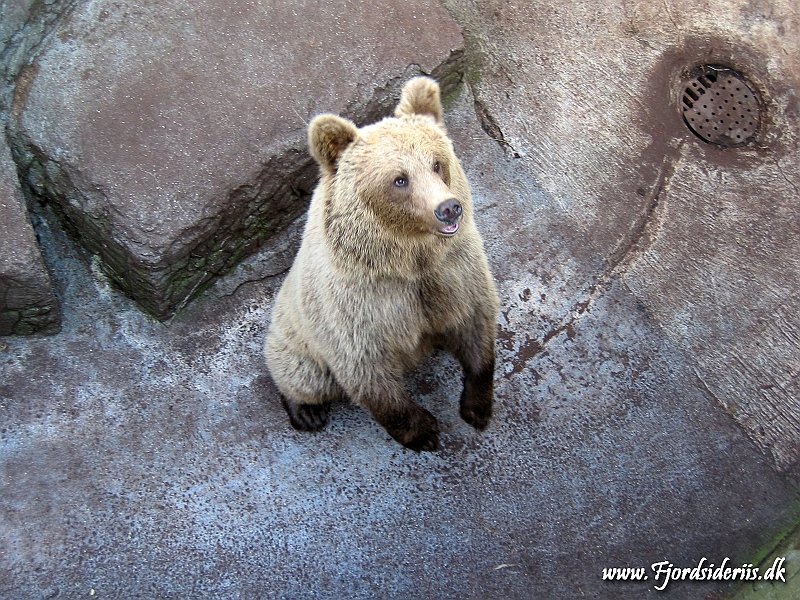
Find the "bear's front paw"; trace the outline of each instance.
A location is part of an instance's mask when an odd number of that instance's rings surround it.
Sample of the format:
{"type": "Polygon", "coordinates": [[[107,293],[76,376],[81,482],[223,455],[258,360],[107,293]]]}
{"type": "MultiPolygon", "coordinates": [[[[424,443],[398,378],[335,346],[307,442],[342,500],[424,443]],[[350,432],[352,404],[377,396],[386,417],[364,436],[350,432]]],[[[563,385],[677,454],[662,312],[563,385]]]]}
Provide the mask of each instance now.
{"type": "Polygon", "coordinates": [[[386,429],[392,437],[401,444],[406,447],[417,452],[424,451],[438,451],[441,447],[438,439],[439,429],[438,423],[433,415],[428,411],[420,407],[416,407],[413,413],[409,418],[407,426],[403,428],[395,427],[386,429]]]}
{"type": "Polygon", "coordinates": [[[463,420],[479,431],[484,430],[488,425],[492,415],[493,397],[493,366],[484,370],[477,376],[468,374],[465,379],[464,386],[460,402],[460,414],[463,420]]]}
{"type": "Polygon", "coordinates": [[[283,398],[281,400],[284,408],[289,416],[292,427],[300,431],[314,432],[323,428],[328,424],[330,403],[318,404],[295,404],[283,398]]]}
{"type": "Polygon", "coordinates": [[[460,410],[460,414],[463,420],[476,429],[480,431],[484,430],[488,425],[492,415],[492,403],[485,403],[466,404],[462,404],[460,410]]]}

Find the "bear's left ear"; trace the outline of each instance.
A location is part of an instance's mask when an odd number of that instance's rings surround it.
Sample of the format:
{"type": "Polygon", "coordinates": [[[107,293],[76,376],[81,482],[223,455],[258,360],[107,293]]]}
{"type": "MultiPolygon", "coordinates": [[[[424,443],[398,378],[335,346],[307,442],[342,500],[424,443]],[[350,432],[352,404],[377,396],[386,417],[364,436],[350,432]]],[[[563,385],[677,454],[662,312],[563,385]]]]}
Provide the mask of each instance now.
{"type": "Polygon", "coordinates": [[[433,116],[438,125],[443,125],[443,111],[440,96],[440,87],[436,81],[428,77],[415,77],[406,83],[402,91],[400,102],[395,111],[395,117],[418,115],[424,115],[433,116]]]}
{"type": "Polygon", "coordinates": [[[314,118],[309,125],[308,135],[310,152],[312,156],[320,165],[332,173],[336,171],[337,165],[342,152],[358,137],[358,131],[354,123],[348,120],[332,114],[323,114],[314,118]]]}

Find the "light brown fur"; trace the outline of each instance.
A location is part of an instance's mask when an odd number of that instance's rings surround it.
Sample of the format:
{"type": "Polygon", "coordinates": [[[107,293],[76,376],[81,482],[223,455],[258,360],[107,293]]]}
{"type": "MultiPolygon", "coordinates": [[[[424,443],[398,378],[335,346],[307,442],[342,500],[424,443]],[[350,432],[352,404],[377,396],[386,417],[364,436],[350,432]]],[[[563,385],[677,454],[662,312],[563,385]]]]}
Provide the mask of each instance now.
{"type": "Polygon", "coordinates": [[[402,377],[436,346],[451,351],[464,366],[465,380],[461,403],[462,418],[482,430],[491,416],[495,333],[498,299],[475,224],[469,186],[444,129],[438,84],[422,76],[407,83],[394,116],[358,130],[353,123],[334,115],[318,115],[309,126],[310,151],[321,167],[321,180],[313,195],[301,248],[276,300],[265,350],[266,359],[294,427],[312,431],[325,425],[330,401],[345,396],[368,409],[398,442],[417,451],[438,449],[438,426],[433,415],[410,400],[402,377]],[[462,210],[457,233],[445,236],[444,223],[434,212],[452,198],[462,210]]]}

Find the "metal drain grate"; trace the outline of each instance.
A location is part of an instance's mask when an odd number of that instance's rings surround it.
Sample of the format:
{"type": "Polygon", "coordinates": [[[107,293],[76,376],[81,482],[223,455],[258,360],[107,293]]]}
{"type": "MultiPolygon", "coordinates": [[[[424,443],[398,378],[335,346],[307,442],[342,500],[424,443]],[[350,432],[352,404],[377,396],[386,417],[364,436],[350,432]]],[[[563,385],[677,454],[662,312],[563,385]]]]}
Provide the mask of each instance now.
{"type": "Polygon", "coordinates": [[[742,75],[728,68],[714,65],[706,65],[694,71],[692,79],[685,84],[682,100],[682,108],[683,118],[687,126],[704,141],[729,148],[746,145],[754,139],[760,127],[761,115],[761,104],[759,98],[742,75]]]}

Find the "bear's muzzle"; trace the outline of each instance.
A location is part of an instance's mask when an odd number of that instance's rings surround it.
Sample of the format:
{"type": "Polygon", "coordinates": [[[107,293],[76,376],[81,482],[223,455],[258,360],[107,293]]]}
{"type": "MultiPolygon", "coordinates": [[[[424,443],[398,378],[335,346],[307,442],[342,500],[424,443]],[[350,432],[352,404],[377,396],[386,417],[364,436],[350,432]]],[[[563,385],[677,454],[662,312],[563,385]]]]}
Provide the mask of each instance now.
{"type": "Polygon", "coordinates": [[[456,198],[451,198],[441,203],[434,211],[437,220],[444,224],[444,227],[438,229],[438,232],[444,235],[453,235],[459,230],[459,221],[463,213],[462,206],[456,198]]]}

